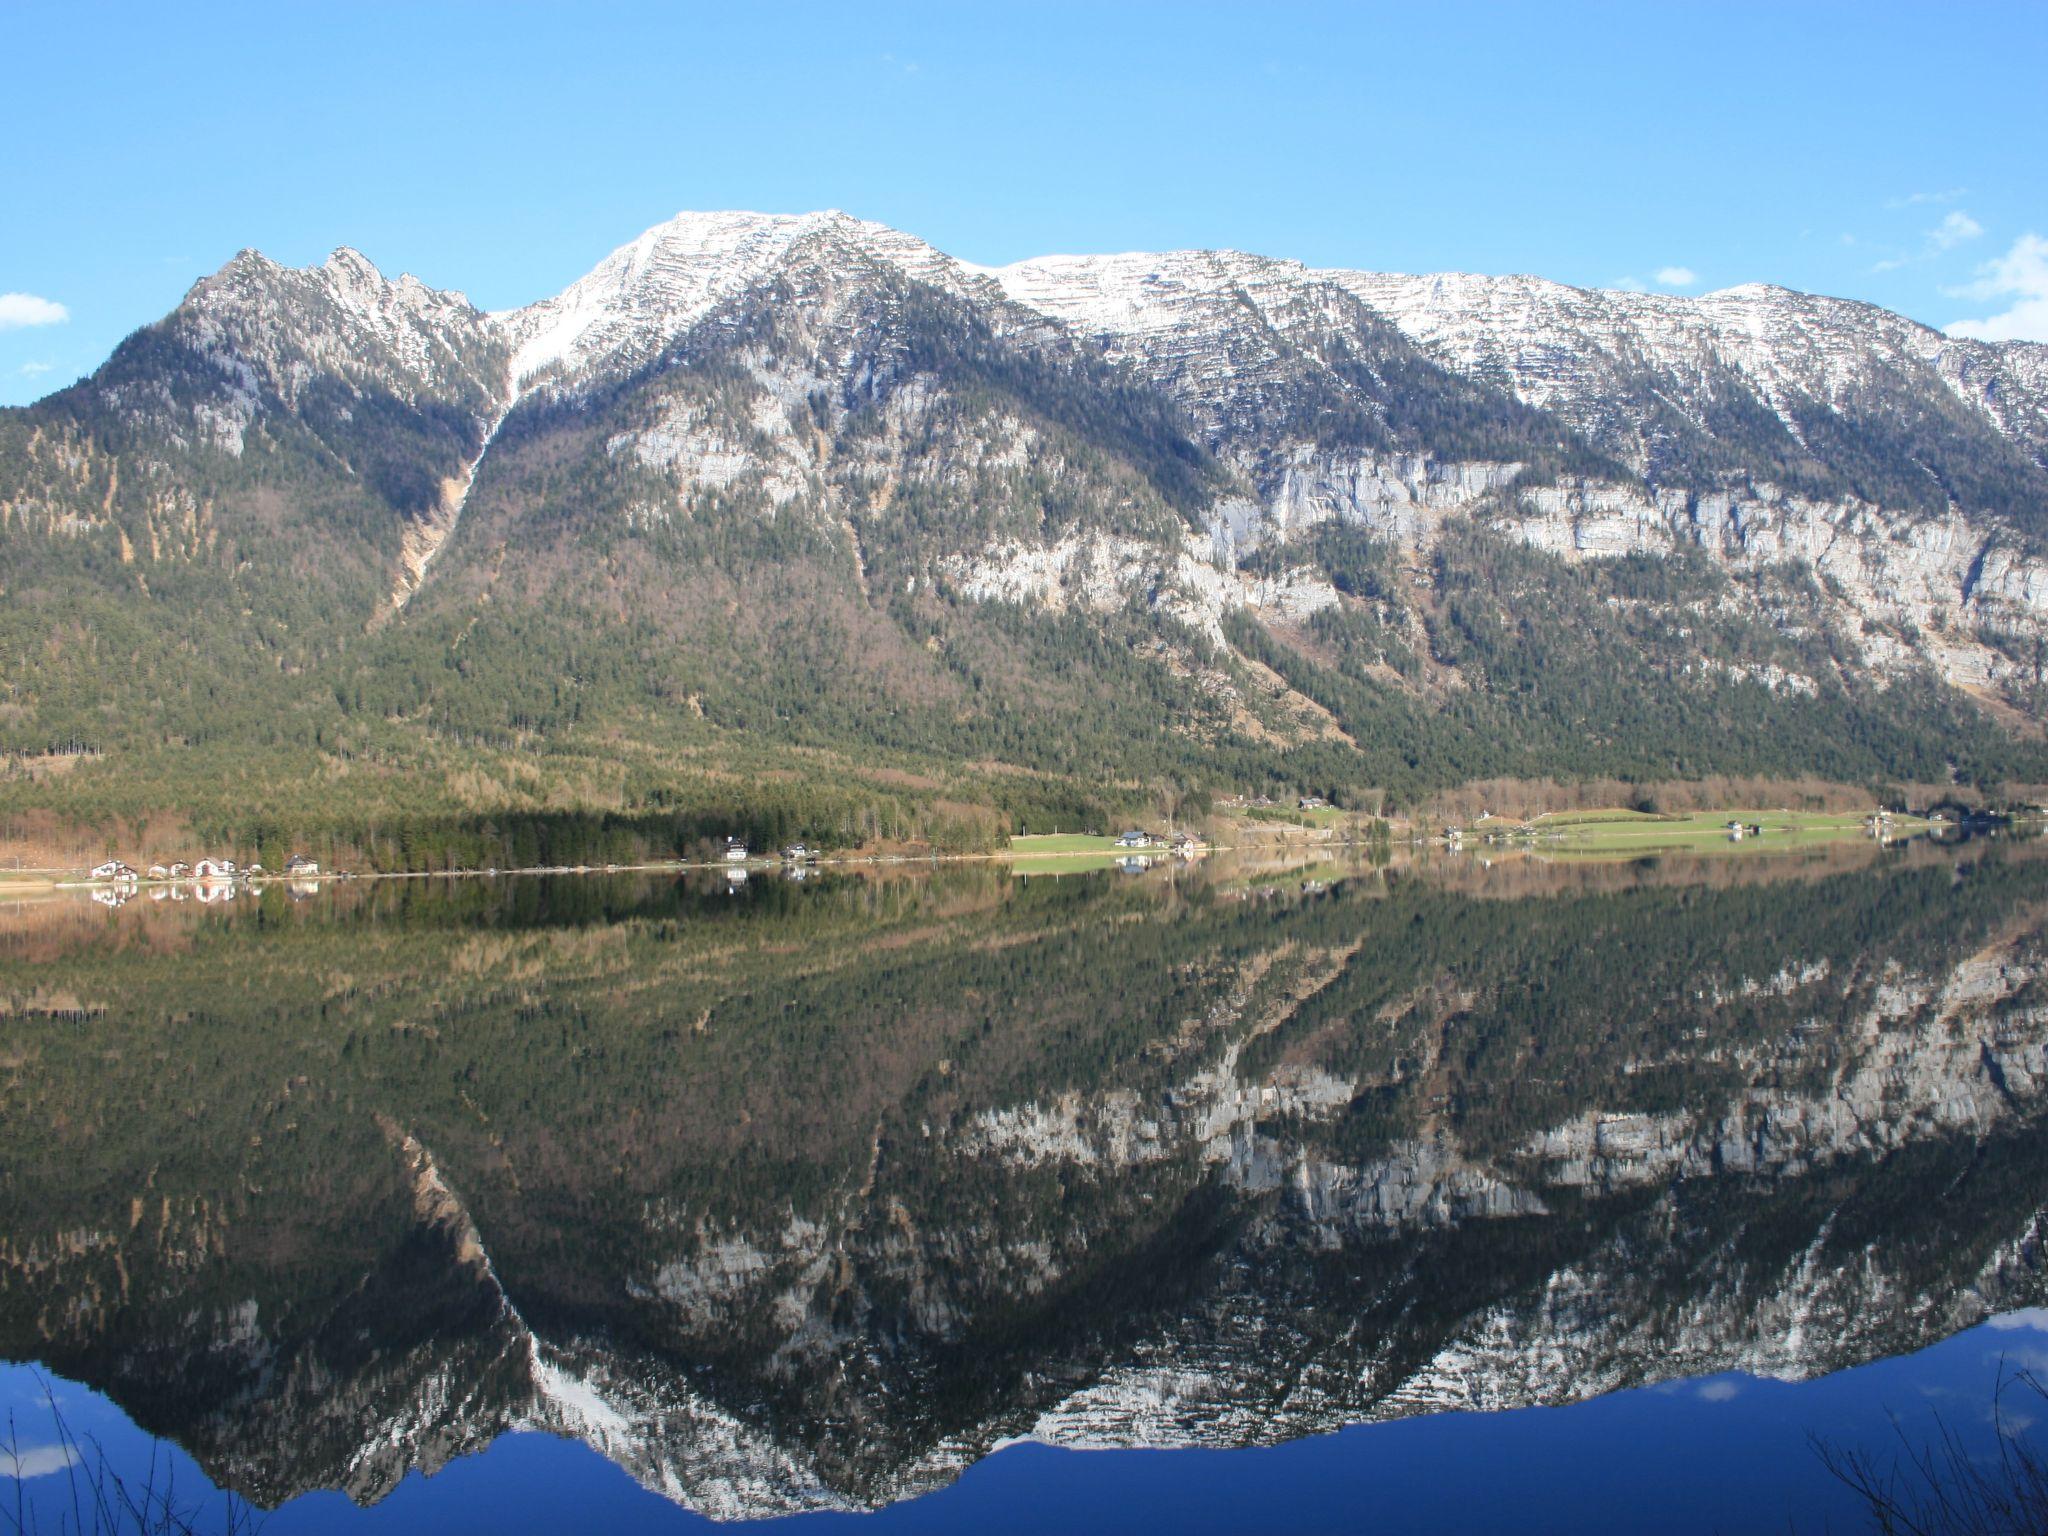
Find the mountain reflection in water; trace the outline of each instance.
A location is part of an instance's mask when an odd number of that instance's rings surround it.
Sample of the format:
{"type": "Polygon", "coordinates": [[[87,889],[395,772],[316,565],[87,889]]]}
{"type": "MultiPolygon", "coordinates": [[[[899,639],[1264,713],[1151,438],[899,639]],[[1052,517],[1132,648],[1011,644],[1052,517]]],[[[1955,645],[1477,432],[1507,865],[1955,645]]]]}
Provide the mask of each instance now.
{"type": "Polygon", "coordinates": [[[327,1488],[364,1504],[517,1428],[573,1436],[658,1493],[719,1518],[886,1504],[946,1485],[1001,1442],[1025,1436],[1063,1446],[1233,1447],[1277,1443],[1362,1421],[1548,1403],[1721,1371],[1798,1378],[1907,1352],[2041,1299],[2048,1087],[2048,862],[2026,845],[1767,861],[1259,873],[1227,866],[1022,882],[991,868],[700,885],[658,877],[362,884],[294,902],[279,888],[222,906],[0,906],[0,1354],[88,1385],[260,1506],[327,1488]]]}

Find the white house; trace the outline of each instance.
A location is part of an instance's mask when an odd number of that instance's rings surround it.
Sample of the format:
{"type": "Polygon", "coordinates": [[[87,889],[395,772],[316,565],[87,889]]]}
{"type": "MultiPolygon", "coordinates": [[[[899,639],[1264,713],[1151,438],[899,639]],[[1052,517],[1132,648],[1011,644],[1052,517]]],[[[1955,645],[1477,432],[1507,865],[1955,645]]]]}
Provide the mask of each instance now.
{"type": "Polygon", "coordinates": [[[736,838],[728,838],[724,855],[726,861],[730,863],[744,863],[749,856],[745,843],[736,838]]]}
{"type": "Polygon", "coordinates": [[[320,872],[320,867],[317,861],[305,855],[295,853],[288,858],[284,868],[287,876],[295,878],[317,876],[320,872]]]}
{"type": "Polygon", "coordinates": [[[1152,840],[1147,833],[1136,829],[1125,831],[1117,840],[1117,847],[1138,848],[1150,846],[1152,840]]]}
{"type": "Polygon", "coordinates": [[[217,881],[232,880],[235,873],[235,864],[229,860],[209,858],[203,858],[192,866],[191,874],[194,879],[202,881],[217,881]]]}

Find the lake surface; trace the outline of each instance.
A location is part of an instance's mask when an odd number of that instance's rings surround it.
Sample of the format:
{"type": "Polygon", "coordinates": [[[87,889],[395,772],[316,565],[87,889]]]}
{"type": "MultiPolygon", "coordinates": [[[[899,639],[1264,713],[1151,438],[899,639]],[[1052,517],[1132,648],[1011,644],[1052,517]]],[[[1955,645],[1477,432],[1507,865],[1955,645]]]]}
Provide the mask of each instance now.
{"type": "Polygon", "coordinates": [[[177,1470],[179,1496],[224,1521],[229,1489],[280,1531],[668,1529],[793,1514],[803,1530],[1694,1530],[1854,1528],[1859,1511],[1809,1441],[1883,1449],[1946,1424],[1986,1451],[1999,1376],[2048,1359],[2041,1224],[2048,1197],[2048,862],[2040,846],[1993,843],[1731,859],[1278,870],[1230,863],[1022,880],[991,866],[746,880],[641,876],[271,887],[224,902],[62,899],[0,906],[0,1359],[23,1494],[54,1529],[70,1498],[53,1404],[89,1468],[177,1470]]]}

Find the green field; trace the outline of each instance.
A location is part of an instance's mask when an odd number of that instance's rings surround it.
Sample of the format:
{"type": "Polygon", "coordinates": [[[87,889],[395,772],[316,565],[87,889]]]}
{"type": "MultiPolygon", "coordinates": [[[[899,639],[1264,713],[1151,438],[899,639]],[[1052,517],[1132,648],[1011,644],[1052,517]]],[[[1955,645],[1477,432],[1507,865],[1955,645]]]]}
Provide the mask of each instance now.
{"type": "Polygon", "coordinates": [[[1105,869],[1118,858],[1134,853],[1157,858],[1166,854],[1165,844],[1157,843],[1135,849],[1119,848],[1115,836],[1080,834],[1045,834],[1013,837],[1000,856],[1014,862],[1019,873],[1034,875],[1072,873],[1105,869]]]}
{"type": "MultiPolygon", "coordinates": [[[[1624,851],[1661,848],[1767,850],[1867,836],[1863,812],[1825,813],[1784,810],[1737,809],[1677,814],[1658,814],[1615,809],[1550,815],[1527,823],[1539,844],[1575,851],[1624,851]],[[1730,838],[1726,825],[1731,821],[1763,828],[1760,836],[1747,833],[1739,842],[1730,838]]],[[[1895,836],[1906,836],[1925,831],[1930,823],[1917,818],[1898,816],[1891,823],[1895,836]]],[[[1516,824],[1500,821],[1466,829],[1467,838],[1493,828],[1511,832],[1516,824]]]]}

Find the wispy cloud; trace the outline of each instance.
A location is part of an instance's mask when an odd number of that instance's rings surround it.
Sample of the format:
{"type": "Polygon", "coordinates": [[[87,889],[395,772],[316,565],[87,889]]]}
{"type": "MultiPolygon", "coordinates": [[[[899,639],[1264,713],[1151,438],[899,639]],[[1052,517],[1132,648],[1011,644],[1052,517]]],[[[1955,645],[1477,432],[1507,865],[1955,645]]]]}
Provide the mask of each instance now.
{"type": "Polygon", "coordinates": [[[69,319],[68,309],[62,304],[36,295],[19,292],[0,293],[0,330],[42,326],[63,323],[69,319]]]}
{"type": "Polygon", "coordinates": [[[1965,210],[1951,210],[1936,226],[1924,232],[1922,244],[1918,251],[1885,259],[1874,264],[1872,271],[1886,272],[1933,259],[1984,234],[1983,226],[1965,210]]]}
{"type": "Polygon", "coordinates": [[[1669,265],[1659,269],[1654,278],[1660,286],[1678,288],[1689,287],[1697,281],[1697,275],[1693,269],[1682,265],[1669,265]]]}
{"type": "Polygon", "coordinates": [[[1730,1401],[1740,1393],[1740,1387],[1737,1382],[1729,1380],[1715,1380],[1700,1385],[1697,1390],[1698,1397],[1705,1401],[1717,1403],[1730,1401]]]}
{"type": "Polygon", "coordinates": [[[1887,200],[1885,207],[1892,209],[1926,205],[1939,205],[1954,202],[1968,195],[1969,188],[1953,188],[1939,191],[1918,191],[1887,200]]]}
{"type": "Polygon", "coordinates": [[[1975,281],[1946,291],[1951,297],[2012,301],[2003,311],[1982,318],[1957,321],[1946,328],[1949,335],[1992,341],[2017,340],[2048,341],[2048,239],[2031,232],[2021,235],[2004,255],[1980,266],[1975,281]]]}
{"type": "Polygon", "coordinates": [[[30,361],[22,363],[18,370],[20,375],[31,378],[38,377],[53,371],[55,365],[45,361],[30,361]]]}

